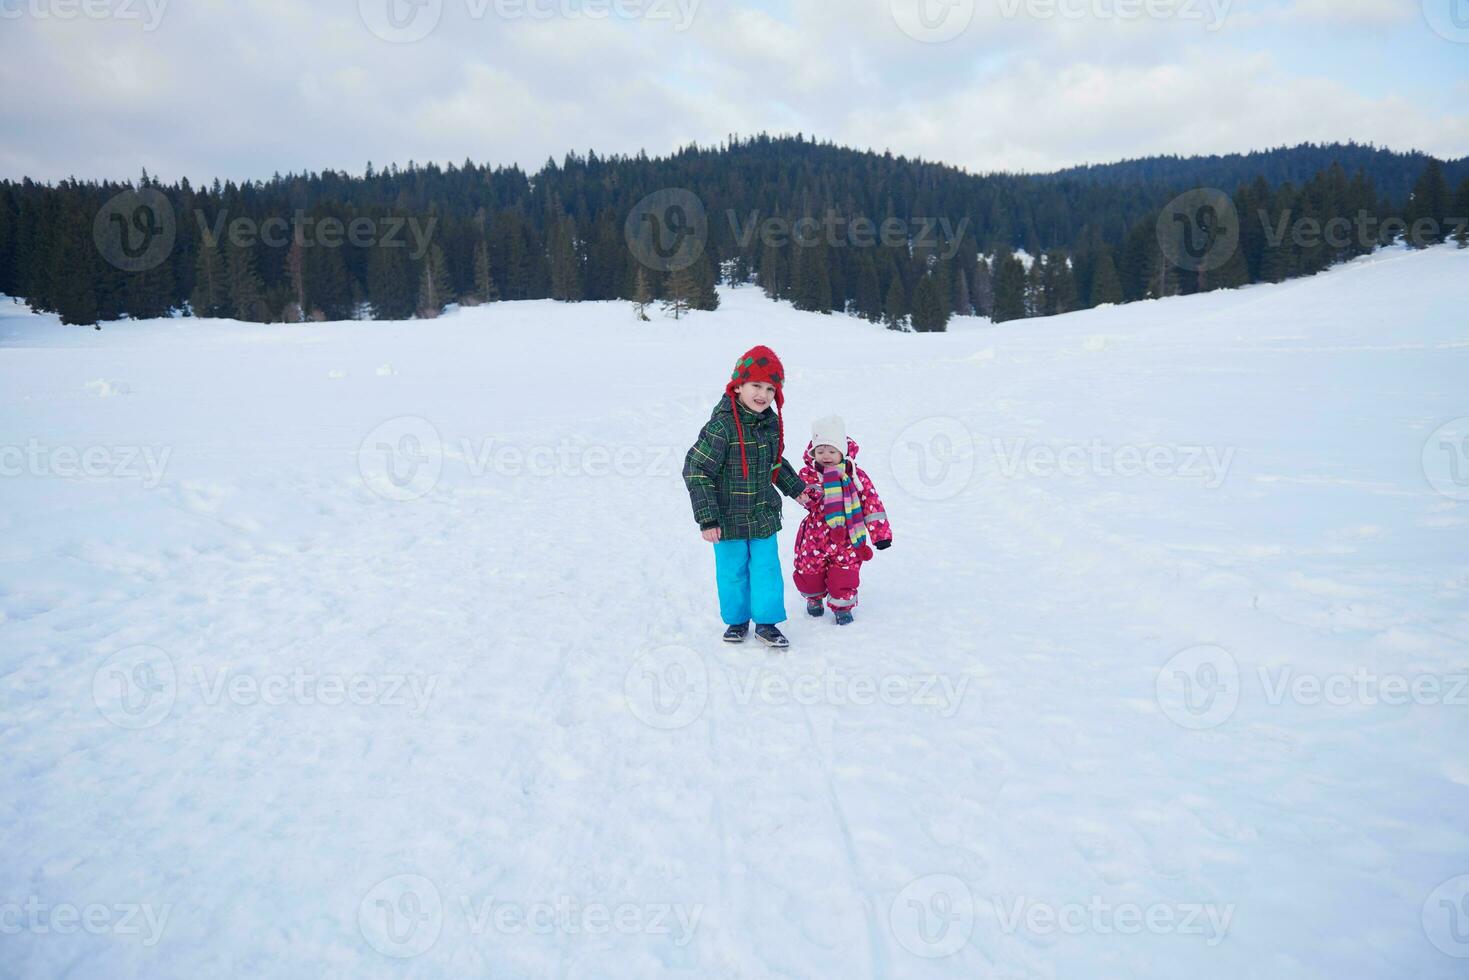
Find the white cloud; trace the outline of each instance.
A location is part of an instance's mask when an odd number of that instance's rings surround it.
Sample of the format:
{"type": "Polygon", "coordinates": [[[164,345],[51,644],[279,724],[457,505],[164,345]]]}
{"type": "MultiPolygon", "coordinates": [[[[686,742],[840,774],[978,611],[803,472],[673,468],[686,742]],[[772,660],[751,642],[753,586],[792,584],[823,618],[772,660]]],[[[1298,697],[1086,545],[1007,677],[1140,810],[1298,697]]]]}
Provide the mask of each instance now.
{"type": "Polygon", "coordinates": [[[862,144],[892,145],[978,170],[1048,170],[1082,162],[1101,162],[1160,153],[1225,153],[1308,141],[1325,142],[1350,139],[1457,156],[1469,145],[1469,117],[1436,116],[1397,96],[1364,97],[1333,80],[1285,76],[1265,55],[1224,62],[1205,72],[1203,60],[1184,51],[1182,60],[1143,68],[1077,64],[1058,71],[1043,63],[1030,61],[921,106],[906,101],[878,113],[851,114],[837,138],[862,144]]]}
{"type": "MultiPolygon", "coordinates": [[[[1469,113],[1429,110],[1443,90],[1465,82],[1424,73],[1396,73],[1369,90],[1352,58],[1315,58],[1308,72],[1288,46],[1310,43],[1318,54],[1349,34],[1358,46],[1413,0],[1237,4],[1225,30],[1211,35],[1199,22],[1002,18],[997,3],[980,1],[965,33],[946,44],[920,44],[898,28],[887,0],[795,0],[783,7],[703,0],[688,31],[663,20],[469,17],[468,0],[446,0],[439,28],[416,44],[391,44],[369,33],[352,1],[327,5],[283,0],[171,3],[157,32],[133,24],[18,20],[0,24],[0,84],[27,97],[6,100],[0,119],[13,137],[0,151],[4,175],[130,177],[143,165],[167,179],[243,178],[328,167],[356,172],[366,163],[478,160],[534,168],[569,151],[666,153],[689,141],[716,143],[729,133],[792,132],[982,169],[1041,169],[1157,153],[1229,152],[1308,140],[1353,139],[1456,156],[1469,152],[1469,113]],[[1296,31],[1258,30],[1249,18],[1273,10],[1297,23],[1296,31]],[[1301,19],[1325,16],[1338,26],[1326,34],[1310,34],[1301,19]]],[[[1424,28],[1381,56],[1410,65],[1418,43],[1441,55],[1443,42],[1424,28]]]]}
{"type": "Polygon", "coordinates": [[[1417,0],[1297,0],[1289,9],[1290,13],[1302,20],[1308,21],[1371,25],[1390,24],[1413,19],[1421,16],[1421,6],[1417,0]]]}

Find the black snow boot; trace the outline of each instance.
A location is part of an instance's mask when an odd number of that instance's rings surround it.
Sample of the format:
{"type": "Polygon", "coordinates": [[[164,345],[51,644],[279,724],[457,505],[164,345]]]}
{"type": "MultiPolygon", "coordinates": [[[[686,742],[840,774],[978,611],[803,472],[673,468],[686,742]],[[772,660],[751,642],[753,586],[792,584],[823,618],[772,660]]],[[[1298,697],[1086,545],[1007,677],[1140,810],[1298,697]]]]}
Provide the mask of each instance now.
{"type": "Polygon", "coordinates": [[[784,648],[789,646],[789,641],[774,624],[756,624],[755,635],[767,645],[771,647],[784,648]]]}
{"type": "Polygon", "coordinates": [[[835,610],[834,617],[837,625],[847,625],[853,622],[853,615],[851,611],[846,609],[835,610]]]}
{"type": "Polygon", "coordinates": [[[741,624],[728,626],[723,635],[723,641],[731,643],[740,643],[745,641],[749,631],[749,622],[741,624]]]}
{"type": "Polygon", "coordinates": [[[815,598],[807,600],[807,614],[813,617],[821,617],[824,613],[824,607],[823,600],[819,598],[815,598]]]}

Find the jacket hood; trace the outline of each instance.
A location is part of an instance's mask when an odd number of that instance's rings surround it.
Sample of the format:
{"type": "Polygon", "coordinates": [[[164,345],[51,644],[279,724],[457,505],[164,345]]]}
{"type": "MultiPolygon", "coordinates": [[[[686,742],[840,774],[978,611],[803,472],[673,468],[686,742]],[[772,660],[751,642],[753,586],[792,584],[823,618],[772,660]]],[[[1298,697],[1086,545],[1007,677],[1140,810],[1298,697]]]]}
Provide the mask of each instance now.
{"type": "MultiPolygon", "coordinates": [[[[803,462],[808,467],[815,468],[814,451],[814,444],[809,442],[803,454],[803,462]]],[[[859,446],[854,440],[849,437],[847,439],[847,447],[844,460],[853,460],[859,451],[859,446]]]]}

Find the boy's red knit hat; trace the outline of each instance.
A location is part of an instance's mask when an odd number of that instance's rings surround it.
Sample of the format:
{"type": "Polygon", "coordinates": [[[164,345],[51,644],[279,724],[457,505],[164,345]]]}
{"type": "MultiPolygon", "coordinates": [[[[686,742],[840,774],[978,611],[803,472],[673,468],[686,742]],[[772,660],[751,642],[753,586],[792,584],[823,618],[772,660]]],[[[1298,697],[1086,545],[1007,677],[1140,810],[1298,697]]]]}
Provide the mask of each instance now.
{"type": "MultiPolygon", "coordinates": [[[[777,459],[783,457],[784,447],[783,422],[783,383],[785,375],[781,361],[771,349],[763,345],[756,345],[738,359],[725,390],[730,400],[740,444],[743,476],[748,477],[748,465],[745,453],[736,388],[748,382],[764,382],[774,385],[779,429],[779,445],[777,459]]],[[[771,481],[775,481],[775,470],[771,474],[771,481]]]]}

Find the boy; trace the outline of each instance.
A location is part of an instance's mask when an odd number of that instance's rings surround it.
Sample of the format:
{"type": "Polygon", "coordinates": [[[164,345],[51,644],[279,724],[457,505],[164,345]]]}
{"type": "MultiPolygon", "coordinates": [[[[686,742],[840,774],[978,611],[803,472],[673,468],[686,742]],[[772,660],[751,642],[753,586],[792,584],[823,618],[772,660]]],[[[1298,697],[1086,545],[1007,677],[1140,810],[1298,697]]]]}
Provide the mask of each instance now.
{"type": "Polygon", "coordinates": [[[791,464],[783,458],[783,420],[770,405],[783,412],[783,365],[770,348],[758,345],[739,358],[724,393],[685,459],[683,477],[691,497],[694,516],[704,539],[714,545],[720,611],[727,628],[722,638],[731,644],[745,641],[753,614],[756,636],[772,648],[790,645],[777,626],[785,620],[784,585],[775,535],[781,529],[781,503],[777,490],[795,499],[814,498],[816,490],[802,483],[791,464]]]}

